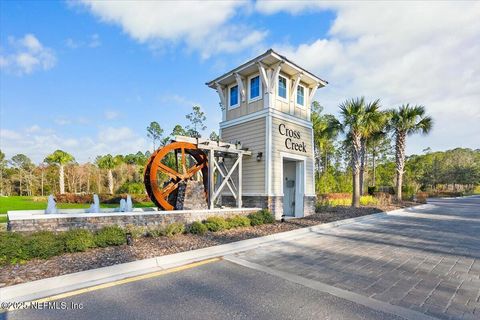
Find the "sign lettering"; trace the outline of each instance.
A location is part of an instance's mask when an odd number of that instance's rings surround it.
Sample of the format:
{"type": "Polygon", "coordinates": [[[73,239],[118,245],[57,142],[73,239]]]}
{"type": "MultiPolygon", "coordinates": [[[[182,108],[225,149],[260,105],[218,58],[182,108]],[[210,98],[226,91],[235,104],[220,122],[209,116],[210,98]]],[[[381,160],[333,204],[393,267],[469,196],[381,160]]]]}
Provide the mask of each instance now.
{"type": "Polygon", "coordinates": [[[280,124],[278,130],[281,135],[286,137],[285,142],[285,147],[290,150],[293,150],[306,153],[307,151],[305,142],[301,141],[297,142],[292,139],[299,140],[301,139],[301,135],[300,131],[291,129],[287,127],[286,126],[284,123],[280,124]]]}

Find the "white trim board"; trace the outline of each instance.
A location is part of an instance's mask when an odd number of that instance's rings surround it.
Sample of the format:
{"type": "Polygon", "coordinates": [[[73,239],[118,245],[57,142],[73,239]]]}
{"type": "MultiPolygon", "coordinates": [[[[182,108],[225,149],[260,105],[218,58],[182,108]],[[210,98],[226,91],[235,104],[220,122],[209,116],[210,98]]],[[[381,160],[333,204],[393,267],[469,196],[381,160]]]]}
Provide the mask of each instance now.
{"type": "Polygon", "coordinates": [[[308,128],[312,128],[312,123],[309,121],[277,110],[272,108],[268,108],[245,115],[235,119],[224,121],[220,123],[220,129],[228,128],[229,127],[247,122],[253,120],[265,117],[270,114],[270,115],[280,119],[293,122],[297,124],[308,128]]]}

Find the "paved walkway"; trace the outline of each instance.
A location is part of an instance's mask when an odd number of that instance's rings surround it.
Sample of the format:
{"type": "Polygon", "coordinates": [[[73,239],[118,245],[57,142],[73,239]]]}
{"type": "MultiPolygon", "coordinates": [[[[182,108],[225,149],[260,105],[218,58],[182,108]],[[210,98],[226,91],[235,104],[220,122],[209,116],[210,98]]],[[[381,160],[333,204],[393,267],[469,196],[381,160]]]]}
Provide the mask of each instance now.
{"type": "Polygon", "coordinates": [[[294,240],[261,247],[235,255],[236,258],[278,271],[283,274],[291,274],[360,295],[442,319],[480,319],[480,196],[460,199],[445,199],[432,201],[428,205],[399,214],[389,215],[385,217],[326,230],[310,236],[294,240]]]}

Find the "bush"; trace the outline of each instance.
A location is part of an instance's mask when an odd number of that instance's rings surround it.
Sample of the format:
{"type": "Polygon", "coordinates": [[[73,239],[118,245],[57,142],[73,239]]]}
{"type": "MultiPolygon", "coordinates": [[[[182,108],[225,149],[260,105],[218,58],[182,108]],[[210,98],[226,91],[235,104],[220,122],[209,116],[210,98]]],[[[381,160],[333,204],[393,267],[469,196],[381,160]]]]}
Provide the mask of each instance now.
{"type": "Polygon", "coordinates": [[[192,234],[202,235],[206,233],[208,230],[206,226],[200,222],[196,221],[195,220],[188,228],[188,232],[192,234]]]}
{"type": "Polygon", "coordinates": [[[248,219],[250,220],[252,226],[260,225],[268,223],[273,223],[275,220],[272,214],[266,209],[262,209],[262,210],[248,215],[248,219]]]}
{"type": "Polygon", "coordinates": [[[118,193],[137,194],[141,194],[145,193],[145,187],[143,183],[139,182],[130,182],[128,181],[124,183],[115,191],[118,193]]]}
{"type": "Polygon", "coordinates": [[[174,236],[175,235],[184,233],[185,229],[185,227],[183,223],[177,222],[176,222],[169,224],[165,229],[165,235],[168,237],[174,236]]]}
{"type": "Polygon", "coordinates": [[[227,221],[230,227],[231,228],[246,227],[251,225],[249,217],[243,216],[238,215],[231,218],[227,219],[227,221]]]}
{"type": "Polygon", "coordinates": [[[130,233],[132,236],[132,238],[137,239],[147,234],[146,228],[142,226],[131,225],[127,225],[125,228],[125,233],[130,233]]]}
{"type": "Polygon", "coordinates": [[[264,209],[260,211],[260,213],[262,216],[264,220],[264,224],[270,224],[275,222],[275,218],[274,217],[270,212],[269,210],[265,209],[264,209]]]}
{"type": "Polygon", "coordinates": [[[67,232],[63,235],[65,243],[65,248],[67,252],[83,252],[91,248],[95,247],[95,242],[94,235],[90,231],[83,229],[74,229],[67,232]]]}
{"type": "Polygon", "coordinates": [[[58,255],[64,252],[64,243],[62,237],[58,236],[52,232],[48,231],[40,231],[33,234],[27,237],[26,245],[29,257],[32,258],[36,258],[47,259],[54,256],[58,255]]]}
{"type": "Polygon", "coordinates": [[[0,265],[10,263],[12,264],[21,263],[29,259],[29,254],[27,250],[26,241],[25,237],[20,234],[16,233],[8,232],[0,232],[0,265]]]}
{"type": "Polygon", "coordinates": [[[214,232],[221,231],[229,228],[229,224],[228,223],[224,218],[220,217],[208,217],[204,223],[208,230],[214,232]]]}
{"type": "Polygon", "coordinates": [[[383,205],[391,205],[392,203],[393,197],[390,193],[382,192],[377,192],[375,195],[376,201],[377,199],[378,204],[383,205]]]}
{"type": "Polygon", "coordinates": [[[370,195],[366,196],[361,196],[360,199],[360,204],[365,206],[370,205],[377,205],[378,203],[377,199],[370,195]]]}
{"type": "Polygon", "coordinates": [[[114,225],[116,226],[108,226],[103,228],[95,234],[94,238],[96,246],[103,247],[121,245],[126,242],[126,237],[125,232],[121,227],[114,225]]]}
{"type": "Polygon", "coordinates": [[[164,225],[160,225],[156,226],[150,227],[147,229],[147,236],[157,238],[155,237],[165,236],[166,234],[166,229],[164,225]]]}
{"type": "Polygon", "coordinates": [[[426,192],[418,192],[416,195],[416,202],[421,203],[427,203],[428,193],[426,192]]]}

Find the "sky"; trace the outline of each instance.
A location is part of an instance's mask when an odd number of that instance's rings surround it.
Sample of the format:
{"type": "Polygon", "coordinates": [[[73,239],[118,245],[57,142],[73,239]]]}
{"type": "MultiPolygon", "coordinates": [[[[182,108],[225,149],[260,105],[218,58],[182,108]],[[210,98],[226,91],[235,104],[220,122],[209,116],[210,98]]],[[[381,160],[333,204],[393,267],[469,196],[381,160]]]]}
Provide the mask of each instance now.
{"type": "Polygon", "coordinates": [[[407,154],[422,153],[424,149],[445,150],[457,147],[480,148],[480,1],[403,2],[255,1],[160,1],[83,1],[0,1],[0,148],[8,158],[18,153],[24,153],[37,163],[54,150],[61,149],[71,153],[79,162],[92,161],[99,154],[124,154],[151,149],[152,145],[146,136],[146,128],[151,121],[156,121],[169,133],[176,124],[187,125],[185,115],[190,112],[193,105],[200,105],[207,116],[207,135],[213,130],[217,131],[221,116],[218,94],[204,84],[210,80],[271,48],[330,83],[318,91],[315,98],[324,106],[327,113],[337,114],[339,104],[348,98],[364,96],[369,100],[380,99],[385,110],[406,103],[423,105],[434,120],[433,131],[427,136],[413,136],[408,138],[407,154]]]}

